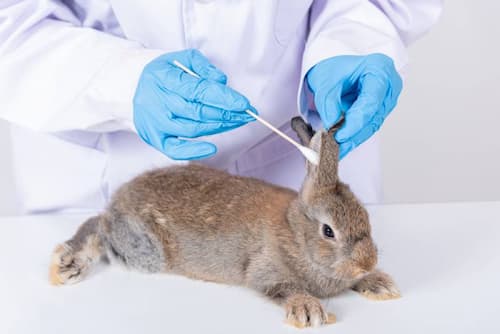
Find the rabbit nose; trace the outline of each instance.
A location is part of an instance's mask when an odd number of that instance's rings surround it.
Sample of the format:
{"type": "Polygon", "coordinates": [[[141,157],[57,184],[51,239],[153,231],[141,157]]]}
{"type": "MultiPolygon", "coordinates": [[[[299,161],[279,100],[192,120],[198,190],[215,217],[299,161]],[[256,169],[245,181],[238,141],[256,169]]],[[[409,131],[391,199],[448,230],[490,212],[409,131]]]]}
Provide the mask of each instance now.
{"type": "Polygon", "coordinates": [[[364,273],[364,274],[371,271],[375,268],[377,261],[376,257],[372,257],[374,256],[370,254],[366,256],[359,262],[358,261],[359,271],[364,273]]]}
{"type": "Polygon", "coordinates": [[[373,270],[377,263],[377,251],[375,246],[370,239],[366,238],[360,242],[356,245],[353,251],[352,258],[355,263],[357,268],[361,271],[365,271],[365,273],[373,270]]]}

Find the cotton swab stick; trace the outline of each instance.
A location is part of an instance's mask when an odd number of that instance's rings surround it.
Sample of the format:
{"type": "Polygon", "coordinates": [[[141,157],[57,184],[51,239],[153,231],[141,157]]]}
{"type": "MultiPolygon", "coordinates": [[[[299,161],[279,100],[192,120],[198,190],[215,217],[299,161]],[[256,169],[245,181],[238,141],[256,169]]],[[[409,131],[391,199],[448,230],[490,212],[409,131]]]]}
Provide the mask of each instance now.
{"type": "MultiPolygon", "coordinates": [[[[315,165],[319,165],[319,157],[317,153],[313,150],[309,148],[298,143],[284,133],[256,114],[248,109],[244,111],[250,115],[284,139],[296,147],[304,156],[309,162],[315,165]]],[[[173,64],[194,77],[200,78],[198,74],[195,73],[178,61],[174,59],[173,64]]]]}
{"type": "Polygon", "coordinates": [[[256,114],[249,110],[244,111],[255,118],[261,123],[270,129],[296,147],[304,156],[310,162],[315,165],[319,165],[319,158],[317,153],[313,150],[309,148],[298,143],[284,133],[256,114]]]}

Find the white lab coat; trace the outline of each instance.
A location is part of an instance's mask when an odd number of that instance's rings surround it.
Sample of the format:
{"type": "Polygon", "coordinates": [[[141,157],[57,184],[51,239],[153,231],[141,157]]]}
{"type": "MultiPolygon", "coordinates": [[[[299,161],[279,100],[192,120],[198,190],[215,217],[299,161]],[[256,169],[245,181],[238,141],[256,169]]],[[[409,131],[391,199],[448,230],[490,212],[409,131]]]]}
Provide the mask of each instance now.
{"type": "MultiPolygon", "coordinates": [[[[290,133],[289,120],[301,111],[306,112],[311,99],[302,84],[307,71],[319,61],[336,55],[381,52],[393,58],[399,70],[407,64],[406,46],[428,30],[441,12],[441,0],[330,0],[243,0],[239,1],[181,0],[164,1],[152,0],[1,0],[0,8],[0,117],[14,124],[12,131],[15,168],[20,201],[24,211],[34,212],[68,209],[97,209],[103,207],[118,186],[143,170],[176,163],[142,143],[134,131],[132,120],[132,99],[139,75],[146,63],[163,53],[190,48],[197,48],[229,76],[228,84],[244,94],[267,120],[290,133]]],[[[255,122],[236,130],[207,138],[218,146],[218,155],[202,162],[238,174],[258,177],[297,189],[303,177],[304,160],[289,144],[271,134],[268,129],[255,122]]],[[[380,198],[380,171],[377,140],[375,136],[341,161],[340,173],[364,202],[377,202],[380,198]]]]}

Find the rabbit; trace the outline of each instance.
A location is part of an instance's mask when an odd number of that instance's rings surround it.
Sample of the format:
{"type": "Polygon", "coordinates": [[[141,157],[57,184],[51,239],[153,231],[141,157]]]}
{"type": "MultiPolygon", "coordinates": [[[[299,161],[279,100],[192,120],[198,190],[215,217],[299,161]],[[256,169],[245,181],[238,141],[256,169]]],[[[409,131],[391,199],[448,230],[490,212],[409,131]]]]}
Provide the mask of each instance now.
{"type": "Polygon", "coordinates": [[[108,207],[103,213],[84,222],[72,238],[56,247],[53,253],[49,270],[49,281],[55,285],[71,284],[81,281],[96,263],[103,260],[112,263],[120,263],[129,268],[149,273],[168,273],[182,275],[195,279],[248,287],[261,293],[285,308],[285,322],[297,327],[318,326],[335,322],[335,315],[326,313],[319,299],[334,296],[347,289],[352,289],[369,298],[380,300],[398,298],[401,294],[390,276],[377,269],[377,249],[371,237],[368,213],[347,186],[338,179],[339,148],[333,137],[338,125],[327,131],[315,132],[301,117],[292,118],[292,126],[302,143],[319,153],[319,166],[306,162],[307,174],[299,192],[267,183],[257,179],[237,176],[197,164],[170,167],[148,171],[122,186],[114,195],[108,207]]]}

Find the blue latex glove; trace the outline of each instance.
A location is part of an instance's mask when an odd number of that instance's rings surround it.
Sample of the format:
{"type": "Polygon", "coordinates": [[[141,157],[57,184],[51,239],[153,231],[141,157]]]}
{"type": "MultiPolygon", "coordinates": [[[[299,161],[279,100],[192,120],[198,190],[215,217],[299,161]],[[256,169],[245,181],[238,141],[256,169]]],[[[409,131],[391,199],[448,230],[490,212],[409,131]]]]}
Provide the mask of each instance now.
{"type": "Polygon", "coordinates": [[[392,59],[382,54],[373,54],[365,56],[339,56],[330,58],[320,62],[311,69],[306,76],[308,85],[313,94],[316,108],[325,128],[329,128],[337,122],[344,113],[345,122],[335,135],[335,139],[340,145],[340,158],[342,158],[353,149],[365,141],[377,131],[387,116],[396,105],[398,97],[402,89],[402,81],[394,66],[392,59]]]}
{"type": "Polygon", "coordinates": [[[186,140],[182,138],[194,138],[218,133],[234,129],[255,119],[245,113],[244,109],[250,109],[255,112],[246,98],[226,85],[227,79],[226,75],[214,66],[197,50],[186,50],[165,54],[155,59],[144,68],[137,87],[134,98],[134,124],[140,136],[144,141],[173,159],[182,160],[201,159],[215,154],[217,150],[215,145],[208,142],[186,140]],[[172,64],[176,59],[201,77],[195,78],[172,64]]]}

